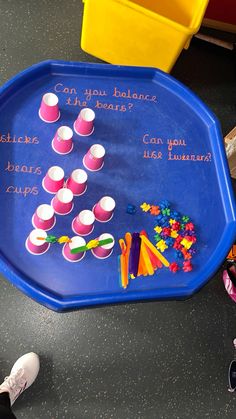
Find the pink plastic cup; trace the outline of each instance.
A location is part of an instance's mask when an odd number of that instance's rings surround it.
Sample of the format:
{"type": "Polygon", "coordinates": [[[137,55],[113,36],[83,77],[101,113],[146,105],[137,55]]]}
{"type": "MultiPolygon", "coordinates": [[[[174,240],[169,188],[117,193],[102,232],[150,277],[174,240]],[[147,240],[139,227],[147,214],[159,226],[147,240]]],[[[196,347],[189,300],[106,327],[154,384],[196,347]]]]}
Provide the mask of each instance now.
{"type": "Polygon", "coordinates": [[[59,154],[68,154],[72,151],[73,147],[73,132],[71,128],[67,126],[63,126],[59,127],[52,141],[52,147],[55,152],[59,154]]]}
{"type": "Polygon", "coordinates": [[[39,240],[38,237],[44,238],[45,239],[47,238],[47,234],[44,230],[40,229],[34,229],[29,235],[26,240],[25,246],[29,253],[30,253],[34,255],[41,255],[45,253],[46,253],[50,246],[50,243],[46,242],[46,240],[39,240]]]}
{"type": "Polygon", "coordinates": [[[41,229],[45,231],[47,231],[51,229],[55,226],[56,222],[56,218],[54,214],[54,209],[50,206],[52,205],[45,204],[41,204],[36,210],[32,218],[32,222],[33,226],[37,229],[41,229]]]}
{"type": "Polygon", "coordinates": [[[84,136],[88,136],[92,134],[94,130],[94,125],[95,113],[92,109],[88,108],[83,108],[80,112],[75,122],[74,123],[74,131],[79,135],[84,136]]]}
{"type": "Polygon", "coordinates": [[[64,173],[63,169],[58,166],[52,166],[48,171],[42,182],[42,185],[44,189],[45,190],[49,193],[54,194],[60,189],[64,186],[64,173]]]}
{"type": "Polygon", "coordinates": [[[75,169],[71,174],[69,179],[68,179],[66,183],[66,187],[72,191],[75,197],[83,194],[86,192],[87,186],[87,178],[88,178],[87,174],[84,170],[80,169],[75,169]]]}
{"type": "Polygon", "coordinates": [[[90,148],[86,154],[83,159],[83,163],[86,168],[91,171],[98,171],[103,167],[104,163],[105,149],[102,145],[98,144],[93,144],[90,148]]]}
{"type": "Polygon", "coordinates": [[[102,233],[98,238],[98,240],[104,240],[109,238],[113,239],[113,243],[108,244],[103,246],[100,246],[96,248],[91,249],[91,251],[95,257],[99,259],[103,259],[107,258],[112,254],[114,245],[114,238],[111,234],[107,233],[102,233]]]}
{"type": "Polygon", "coordinates": [[[53,93],[47,93],[43,95],[40,108],[39,111],[39,116],[44,122],[51,123],[56,122],[60,117],[60,113],[58,103],[58,97],[53,93]]]}
{"type": "Polygon", "coordinates": [[[84,239],[82,237],[78,236],[75,236],[71,238],[72,242],[70,243],[65,243],[62,250],[63,257],[68,261],[71,262],[77,262],[83,259],[85,255],[85,252],[78,253],[76,254],[72,254],[71,251],[72,249],[86,245],[86,243],[84,239]]]}
{"type": "Polygon", "coordinates": [[[74,206],[73,201],[73,194],[71,190],[66,188],[62,188],[57,192],[56,196],[52,199],[51,204],[56,214],[62,215],[66,215],[70,213],[73,209],[74,206]]]}
{"type": "Polygon", "coordinates": [[[106,197],[101,198],[99,202],[93,207],[93,212],[97,221],[103,222],[107,222],[112,219],[114,212],[115,207],[115,203],[114,199],[108,196],[104,196],[106,197]]]}
{"type": "Polygon", "coordinates": [[[72,226],[71,226],[74,233],[82,236],[86,236],[90,234],[93,231],[95,218],[93,212],[89,210],[82,210],[78,215],[72,222],[72,226]]]}

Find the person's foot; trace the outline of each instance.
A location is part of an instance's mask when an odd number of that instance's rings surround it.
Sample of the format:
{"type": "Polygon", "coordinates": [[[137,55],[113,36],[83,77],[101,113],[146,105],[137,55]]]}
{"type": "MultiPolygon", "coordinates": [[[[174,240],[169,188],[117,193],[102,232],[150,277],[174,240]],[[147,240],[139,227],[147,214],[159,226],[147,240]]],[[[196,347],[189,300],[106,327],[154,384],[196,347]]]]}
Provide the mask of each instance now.
{"type": "Polygon", "coordinates": [[[9,393],[10,400],[12,405],[23,391],[32,385],[36,378],[38,374],[40,366],[39,358],[37,354],[32,352],[24,355],[17,360],[13,366],[9,376],[5,378],[4,382],[0,386],[0,393],[7,392],[9,393]]]}

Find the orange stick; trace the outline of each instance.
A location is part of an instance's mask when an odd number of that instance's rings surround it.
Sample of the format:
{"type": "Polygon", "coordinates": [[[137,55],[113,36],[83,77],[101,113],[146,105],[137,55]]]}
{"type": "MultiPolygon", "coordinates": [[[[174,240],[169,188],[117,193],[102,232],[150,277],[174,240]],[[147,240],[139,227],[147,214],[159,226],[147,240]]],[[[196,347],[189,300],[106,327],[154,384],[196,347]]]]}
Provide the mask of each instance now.
{"type": "Polygon", "coordinates": [[[145,236],[141,236],[141,252],[143,259],[143,261],[145,265],[148,275],[153,275],[154,273],[154,269],[151,262],[148,254],[147,249],[144,243],[143,238],[145,236]]]}
{"type": "Polygon", "coordinates": [[[127,280],[125,275],[126,271],[125,260],[125,256],[122,254],[121,253],[120,259],[120,263],[121,279],[121,284],[124,289],[128,288],[127,287],[127,280]]]}
{"type": "MultiPolygon", "coordinates": [[[[161,266],[163,266],[161,262],[157,257],[157,256],[153,254],[151,250],[147,247],[146,246],[148,254],[154,269],[161,268],[163,267],[161,266]]],[[[148,240],[148,236],[145,230],[142,230],[140,233],[140,235],[144,235],[148,240]]]]}
{"type": "Polygon", "coordinates": [[[132,243],[132,237],[130,233],[128,231],[125,235],[126,245],[125,258],[126,262],[126,266],[127,272],[126,271],[127,279],[127,284],[128,286],[129,270],[129,263],[130,251],[132,243]]]}
{"type": "Polygon", "coordinates": [[[138,275],[136,276],[144,275],[142,276],[147,276],[148,274],[148,273],[144,259],[144,257],[142,251],[140,251],[139,265],[138,270],[138,275]]]}
{"type": "Polygon", "coordinates": [[[143,238],[143,240],[146,245],[154,254],[163,264],[164,266],[169,267],[169,265],[170,265],[168,261],[156,248],[144,235],[140,235],[141,238],[143,238]]]}
{"type": "Polygon", "coordinates": [[[120,264],[121,286],[125,289],[127,288],[128,282],[127,267],[125,254],[126,252],[126,245],[123,239],[121,239],[120,238],[119,243],[121,249],[120,264]]]}

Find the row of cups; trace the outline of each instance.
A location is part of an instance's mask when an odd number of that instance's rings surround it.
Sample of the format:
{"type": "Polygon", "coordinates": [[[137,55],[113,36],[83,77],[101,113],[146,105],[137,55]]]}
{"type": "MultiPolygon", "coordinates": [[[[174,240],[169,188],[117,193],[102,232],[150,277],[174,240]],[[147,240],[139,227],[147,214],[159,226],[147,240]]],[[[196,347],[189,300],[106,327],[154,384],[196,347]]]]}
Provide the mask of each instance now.
{"type": "MultiPolygon", "coordinates": [[[[86,172],[82,169],[75,169],[71,174],[69,178],[65,181],[65,174],[63,169],[58,166],[53,166],[48,169],[46,176],[43,179],[42,184],[43,188],[50,194],[56,194],[51,202],[52,207],[57,214],[62,215],[67,215],[73,210],[73,196],[79,196],[85,193],[87,189],[87,181],[88,177],[86,172]]],[[[93,208],[94,215],[99,222],[106,222],[110,220],[113,215],[115,207],[115,203],[114,199],[108,196],[104,196],[93,208]]]]}
{"type": "MultiPolygon", "coordinates": [[[[56,218],[55,214],[64,215],[72,211],[73,207],[73,195],[71,191],[65,188],[61,188],[57,193],[56,196],[52,199],[51,204],[42,204],[38,206],[32,218],[32,223],[35,228],[39,228],[45,231],[51,230],[56,225],[56,218]]],[[[74,233],[84,236],[91,234],[94,228],[94,224],[95,220],[104,223],[110,221],[113,216],[115,206],[115,202],[113,198],[108,196],[105,196],[100,199],[98,203],[94,205],[92,211],[88,209],[82,210],[73,220],[71,226],[74,233]]]]}
{"type": "MultiPolygon", "coordinates": [[[[84,256],[84,254],[79,253],[73,254],[70,251],[76,247],[84,246],[86,243],[82,236],[87,236],[93,232],[95,219],[101,222],[108,222],[113,216],[115,205],[114,199],[108,196],[104,196],[93,208],[93,210],[83,210],[73,219],[71,227],[76,236],[72,237],[71,242],[64,245],[62,255],[69,261],[75,262],[81,260],[84,256]]],[[[26,248],[31,254],[38,255],[45,253],[49,249],[50,245],[46,240],[47,236],[47,231],[51,230],[56,224],[56,214],[65,215],[57,211],[59,205],[61,211],[61,205],[66,203],[60,201],[61,190],[64,192],[69,191],[73,199],[73,194],[69,189],[61,188],[53,199],[51,205],[47,204],[42,204],[38,206],[32,218],[32,222],[34,229],[27,238],[26,243],[26,248]]],[[[114,237],[107,233],[105,233],[97,238],[99,240],[103,240],[107,238],[113,238],[113,243],[93,249],[92,253],[97,257],[103,259],[109,257],[112,252],[114,244],[114,237]]],[[[71,211],[73,207],[71,200],[71,211]]]]}
{"type": "MultiPolygon", "coordinates": [[[[70,127],[64,126],[60,126],[57,130],[55,135],[52,141],[52,147],[54,151],[60,154],[67,154],[71,152],[73,148],[73,132],[70,127]]],[[[83,164],[87,170],[92,171],[97,171],[101,170],[104,164],[105,152],[105,148],[100,144],[93,144],[88,150],[86,154],[84,155],[83,160],[83,164]]]]}
{"type": "MultiPolygon", "coordinates": [[[[58,121],[60,117],[59,100],[56,94],[50,92],[43,95],[39,111],[39,116],[44,122],[51,123],[58,121]]],[[[74,123],[73,127],[75,132],[79,135],[83,136],[87,136],[92,134],[94,130],[94,126],[95,114],[93,110],[89,108],[83,108],[80,112],[77,118],[74,123]]]]}
{"type": "MultiPolygon", "coordinates": [[[[52,141],[52,147],[54,151],[60,154],[67,154],[71,152],[73,148],[73,132],[70,127],[64,126],[60,126],[57,130],[55,135],[52,141]]],[[[89,149],[85,155],[83,159],[83,164],[88,170],[93,171],[98,171],[102,168],[104,164],[105,152],[105,148],[100,144],[93,144],[89,149]]]]}
{"type": "MultiPolygon", "coordinates": [[[[59,166],[53,166],[48,169],[45,177],[43,178],[42,185],[45,191],[51,194],[55,194],[61,189],[65,187],[72,192],[73,196],[79,196],[85,193],[87,189],[87,183],[88,177],[86,172],[82,169],[77,169],[73,170],[69,178],[65,182],[65,174],[63,169],[59,166]]],[[[72,197],[71,196],[70,192],[68,192],[68,198],[72,197]]]]}
{"type": "MultiPolygon", "coordinates": [[[[28,252],[34,255],[41,255],[47,252],[50,247],[50,243],[46,242],[47,236],[47,231],[37,228],[32,230],[28,237],[27,237],[25,245],[28,252]]],[[[77,235],[72,237],[70,243],[65,243],[62,249],[62,254],[65,259],[70,262],[77,262],[81,261],[84,257],[86,252],[82,251],[74,254],[70,252],[76,248],[81,247],[86,245],[86,240],[82,237],[77,235]]],[[[108,244],[91,249],[92,254],[99,259],[106,259],[112,254],[114,245],[114,237],[108,233],[103,233],[97,238],[99,241],[111,238],[113,242],[108,244]]]]}

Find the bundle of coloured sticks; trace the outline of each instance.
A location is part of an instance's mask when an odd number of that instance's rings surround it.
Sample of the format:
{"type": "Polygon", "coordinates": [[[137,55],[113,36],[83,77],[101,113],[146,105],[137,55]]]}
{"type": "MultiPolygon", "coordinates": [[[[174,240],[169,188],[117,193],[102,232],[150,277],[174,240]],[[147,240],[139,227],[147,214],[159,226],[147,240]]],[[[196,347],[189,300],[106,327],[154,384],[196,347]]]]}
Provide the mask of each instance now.
{"type": "Polygon", "coordinates": [[[139,233],[133,233],[132,236],[129,232],[125,234],[125,239],[120,239],[119,242],[121,250],[121,255],[119,256],[120,272],[120,280],[121,286],[125,289],[127,288],[130,278],[132,279],[141,275],[145,276],[149,275],[153,275],[155,271],[163,266],[169,267],[169,263],[167,260],[156,248],[149,240],[146,232],[144,230],[139,233]]]}

